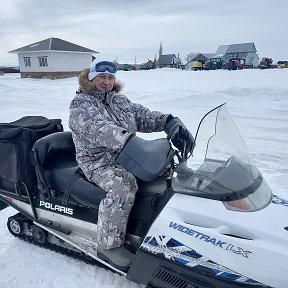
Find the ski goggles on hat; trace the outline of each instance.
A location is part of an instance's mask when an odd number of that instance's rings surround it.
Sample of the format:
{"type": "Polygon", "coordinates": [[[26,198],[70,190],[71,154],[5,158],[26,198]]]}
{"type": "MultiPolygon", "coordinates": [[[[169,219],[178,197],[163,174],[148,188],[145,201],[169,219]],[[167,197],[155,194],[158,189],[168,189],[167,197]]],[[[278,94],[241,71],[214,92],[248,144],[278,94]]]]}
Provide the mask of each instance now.
{"type": "Polygon", "coordinates": [[[90,72],[94,72],[94,71],[99,73],[103,73],[107,71],[114,74],[115,73],[117,72],[117,68],[115,64],[111,62],[107,61],[102,61],[97,63],[96,63],[94,67],[90,69],[90,72]]]}

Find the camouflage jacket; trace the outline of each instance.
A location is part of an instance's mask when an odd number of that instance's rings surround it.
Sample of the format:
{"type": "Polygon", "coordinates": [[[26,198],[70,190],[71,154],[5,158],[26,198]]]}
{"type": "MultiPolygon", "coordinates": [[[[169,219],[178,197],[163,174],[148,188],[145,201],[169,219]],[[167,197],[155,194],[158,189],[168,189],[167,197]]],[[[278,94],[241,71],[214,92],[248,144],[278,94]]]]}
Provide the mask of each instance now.
{"type": "Polygon", "coordinates": [[[119,93],[122,89],[122,85],[116,81],[112,91],[107,93],[94,90],[93,83],[86,78],[90,70],[86,69],[80,74],[79,79],[80,87],[75,97],[70,104],[70,110],[69,127],[71,131],[76,150],[76,160],[87,178],[90,179],[93,171],[103,166],[112,165],[115,163],[115,159],[129,137],[137,132],[150,132],[163,131],[167,116],[157,111],[151,111],[139,104],[132,103],[127,97],[119,93]]]}

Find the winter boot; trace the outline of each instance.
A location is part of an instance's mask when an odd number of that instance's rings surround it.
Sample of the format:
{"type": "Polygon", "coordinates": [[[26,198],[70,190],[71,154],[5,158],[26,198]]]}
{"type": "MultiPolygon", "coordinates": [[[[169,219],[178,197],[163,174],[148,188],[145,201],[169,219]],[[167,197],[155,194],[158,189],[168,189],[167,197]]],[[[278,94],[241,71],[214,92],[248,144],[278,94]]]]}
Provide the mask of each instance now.
{"type": "Polygon", "coordinates": [[[123,246],[116,248],[108,249],[104,249],[99,246],[98,245],[97,252],[97,256],[101,259],[107,262],[114,267],[124,272],[128,271],[131,264],[135,255],[128,250],[123,246]]]}

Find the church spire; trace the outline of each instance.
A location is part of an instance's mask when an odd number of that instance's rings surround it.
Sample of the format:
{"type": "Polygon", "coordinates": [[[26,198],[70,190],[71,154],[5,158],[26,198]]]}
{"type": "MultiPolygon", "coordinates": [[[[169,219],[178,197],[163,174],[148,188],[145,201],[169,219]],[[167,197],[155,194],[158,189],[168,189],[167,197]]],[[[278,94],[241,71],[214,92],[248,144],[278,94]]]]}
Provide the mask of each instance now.
{"type": "Polygon", "coordinates": [[[162,42],[160,42],[159,54],[159,58],[161,54],[162,57],[163,48],[162,45],[162,42]]]}

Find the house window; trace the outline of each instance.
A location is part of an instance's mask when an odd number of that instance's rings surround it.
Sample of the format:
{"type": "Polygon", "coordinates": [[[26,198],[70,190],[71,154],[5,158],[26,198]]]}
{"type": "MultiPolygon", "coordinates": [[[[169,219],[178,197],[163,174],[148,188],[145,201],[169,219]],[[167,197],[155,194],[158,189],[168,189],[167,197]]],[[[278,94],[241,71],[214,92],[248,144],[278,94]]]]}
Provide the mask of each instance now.
{"type": "Polygon", "coordinates": [[[238,56],[239,53],[233,53],[232,56],[232,58],[239,58],[239,54],[238,56]]]}
{"type": "Polygon", "coordinates": [[[31,67],[31,57],[23,57],[24,61],[24,63],[25,67],[31,67]]]}
{"type": "Polygon", "coordinates": [[[48,65],[47,56],[41,56],[43,57],[38,57],[39,65],[41,67],[47,67],[48,65]]]}

